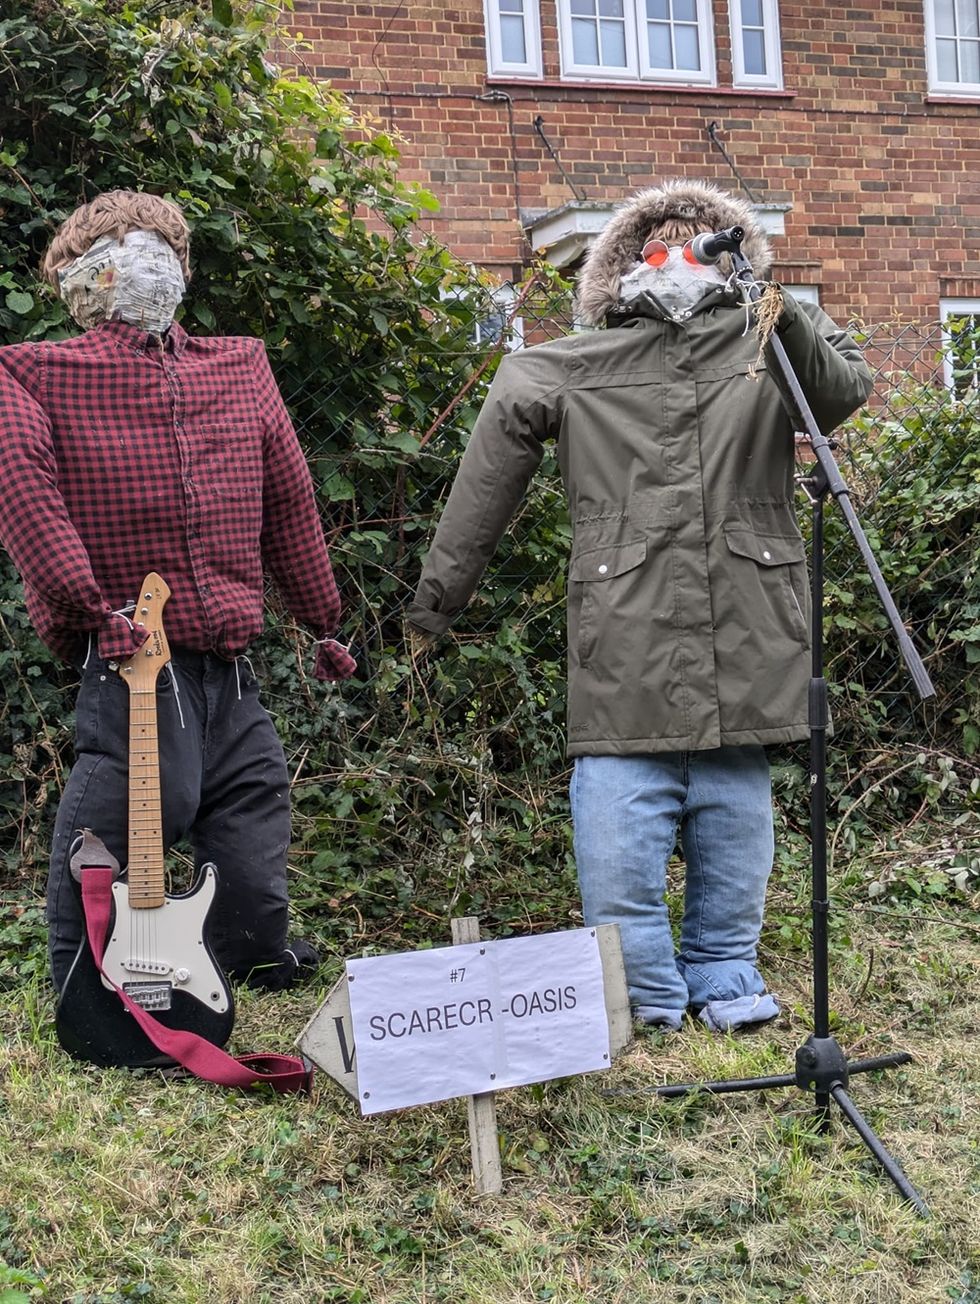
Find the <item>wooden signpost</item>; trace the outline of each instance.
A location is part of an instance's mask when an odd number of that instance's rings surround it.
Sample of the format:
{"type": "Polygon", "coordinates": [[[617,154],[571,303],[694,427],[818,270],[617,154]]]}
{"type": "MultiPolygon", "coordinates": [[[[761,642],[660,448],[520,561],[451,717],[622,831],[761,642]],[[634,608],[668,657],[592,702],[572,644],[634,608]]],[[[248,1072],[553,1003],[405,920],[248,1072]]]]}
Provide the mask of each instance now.
{"type": "Polygon", "coordinates": [[[495,1102],[496,1089],[606,1068],[631,1039],[631,1021],[618,926],[605,925],[533,937],[480,942],[478,920],[469,917],[451,920],[453,947],[353,961],[297,1039],[303,1054],[349,1093],[365,1114],[467,1095],[474,1184],[481,1194],[499,1191],[502,1185],[495,1102]]]}

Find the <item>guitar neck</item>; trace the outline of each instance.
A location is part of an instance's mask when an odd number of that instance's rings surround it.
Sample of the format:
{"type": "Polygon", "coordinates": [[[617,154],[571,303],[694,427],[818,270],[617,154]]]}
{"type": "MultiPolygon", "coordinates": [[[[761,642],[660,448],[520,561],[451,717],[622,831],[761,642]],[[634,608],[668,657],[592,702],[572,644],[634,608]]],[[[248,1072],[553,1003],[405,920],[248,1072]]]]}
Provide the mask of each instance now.
{"type": "Polygon", "coordinates": [[[155,684],[139,685],[130,682],[128,891],[129,905],[133,910],[161,907],[165,899],[165,882],[156,697],[155,684]]]}

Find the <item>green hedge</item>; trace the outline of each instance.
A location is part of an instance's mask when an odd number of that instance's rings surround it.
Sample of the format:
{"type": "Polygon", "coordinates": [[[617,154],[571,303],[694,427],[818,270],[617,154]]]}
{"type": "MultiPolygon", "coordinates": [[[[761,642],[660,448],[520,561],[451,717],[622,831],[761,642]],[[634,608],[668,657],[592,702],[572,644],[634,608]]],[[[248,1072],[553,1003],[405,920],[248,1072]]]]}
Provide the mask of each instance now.
{"type": "MultiPolygon", "coordinates": [[[[503,341],[473,344],[473,327],[496,314],[486,283],[423,233],[434,199],[398,180],[396,142],[358,119],[339,95],[272,67],[268,5],[0,1],[0,343],[68,334],[62,307],[37,284],[36,268],[53,228],[80,200],[126,185],[172,195],[194,224],[194,279],[182,312],[189,329],[265,337],[313,469],[362,673],[357,681],[330,690],[310,682],[310,641],[275,605],[253,656],[294,771],[294,901],[337,943],[391,944],[415,937],[444,937],[448,913],[478,912],[496,933],[568,923],[578,903],[569,851],[563,746],[564,568],[570,529],[550,454],[477,597],[452,637],[417,665],[406,652],[401,614],[503,341]]],[[[952,403],[936,385],[900,378],[853,425],[844,454],[855,500],[898,604],[920,640],[939,692],[936,705],[918,714],[875,598],[854,556],[839,515],[828,507],[828,664],[834,692],[833,804],[851,812],[852,836],[889,829],[923,811],[973,819],[980,706],[980,600],[976,538],[980,470],[976,401],[952,403]]],[[[45,847],[70,754],[72,672],[53,663],[26,623],[17,580],[4,556],[0,560],[0,667],[6,692],[0,714],[2,882],[18,899],[43,890],[45,847]]],[[[799,859],[807,790],[804,751],[789,748],[775,757],[784,849],[799,859]]],[[[567,328],[566,288],[539,270],[526,290],[520,311],[536,332],[567,328]]]]}

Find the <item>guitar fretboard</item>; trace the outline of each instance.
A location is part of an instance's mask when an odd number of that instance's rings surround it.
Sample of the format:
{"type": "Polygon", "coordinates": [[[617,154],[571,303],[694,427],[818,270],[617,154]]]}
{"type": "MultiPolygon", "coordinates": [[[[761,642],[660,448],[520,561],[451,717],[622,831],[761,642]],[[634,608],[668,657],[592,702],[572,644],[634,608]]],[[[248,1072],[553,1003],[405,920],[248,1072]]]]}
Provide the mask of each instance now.
{"type": "Polygon", "coordinates": [[[155,684],[139,689],[130,684],[128,897],[131,909],[146,909],[163,906],[165,898],[165,885],[156,696],[155,684]]]}

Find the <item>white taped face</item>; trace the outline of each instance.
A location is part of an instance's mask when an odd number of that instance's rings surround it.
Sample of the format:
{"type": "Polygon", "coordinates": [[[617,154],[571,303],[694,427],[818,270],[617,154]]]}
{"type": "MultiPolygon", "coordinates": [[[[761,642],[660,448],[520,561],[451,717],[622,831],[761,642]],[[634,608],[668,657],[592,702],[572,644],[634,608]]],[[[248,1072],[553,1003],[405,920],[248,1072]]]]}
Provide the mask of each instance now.
{"type": "Polygon", "coordinates": [[[58,272],[60,294],[77,324],[86,331],[107,321],[122,321],[160,335],[171,325],[175,311],[184,294],[184,279],[178,258],[168,243],[154,231],[129,231],[121,244],[114,236],[101,237],[86,252],[58,272]]]}
{"type": "Polygon", "coordinates": [[[682,247],[670,247],[668,259],[660,266],[653,266],[643,261],[621,279],[620,300],[627,303],[646,292],[652,293],[671,315],[677,315],[694,307],[710,288],[725,284],[726,278],[716,266],[693,264],[684,258],[682,247]]]}

